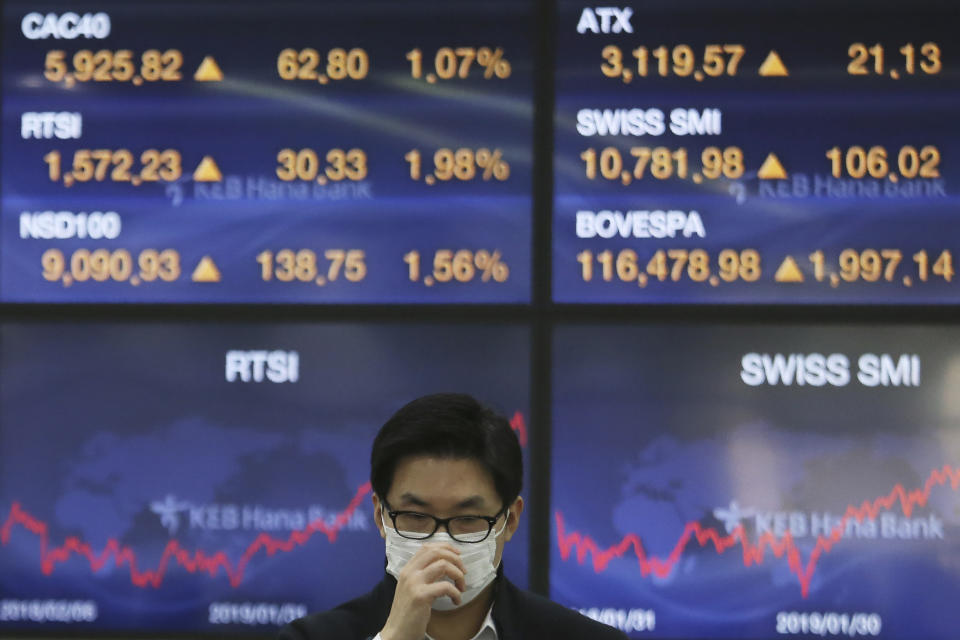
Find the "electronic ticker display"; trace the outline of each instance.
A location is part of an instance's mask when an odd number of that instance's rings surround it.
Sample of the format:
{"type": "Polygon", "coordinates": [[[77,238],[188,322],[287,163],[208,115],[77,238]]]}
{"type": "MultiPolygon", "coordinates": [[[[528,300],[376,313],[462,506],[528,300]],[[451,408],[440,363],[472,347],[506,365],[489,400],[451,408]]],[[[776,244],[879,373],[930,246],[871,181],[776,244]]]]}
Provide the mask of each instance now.
{"type": "MultiPolygon", "coordinates": [[[[421,395],[450,390],[471,393],[507,416],[528,456],[528,329],[514,325],[220,324],[7,323],[0,326],[0,636],[16,631],[89,633],[107,631],[256,633],[273,636],[278,625],[311,612],[325,610],[367,592],[381,579],[385,566],[384,543],[375,527],[369,482],[371,445],[379,428],[400,406],[421,395]]],[[[529,527],[525,522],[504,549],[504,570],[511,580],[527,588],[529,527]]]]}
{"type": "Polygon", "coordinates": [[[375,0],[272,2],[193,2],[3,3],[3,83],[2,216],[0,220],[0,300],[11,302],[524,303],[530,299],[533,14],[531,2],[386,2],[375,0]]]}
{"type": "Polygon", "coordinates": [[[780,326],[634,326],[591,324],[556,328],[553,348],[551,597],[640,638],[764,638],[797,637],[953,640],[960,624],[960,441],[960,332],[955,327],[790,325],[780,326]]]}
{"type": "Polygon", "coordinates": [[[958,213],[959,143],[955,116],[960,110],[960,75],[953,66],[957,6],[950,2],[715,2],[664,0],[601,7],[561,0],[557,19],[555,72],[553,276],[554,300],[565,303],[957,303],[958,213]]]}

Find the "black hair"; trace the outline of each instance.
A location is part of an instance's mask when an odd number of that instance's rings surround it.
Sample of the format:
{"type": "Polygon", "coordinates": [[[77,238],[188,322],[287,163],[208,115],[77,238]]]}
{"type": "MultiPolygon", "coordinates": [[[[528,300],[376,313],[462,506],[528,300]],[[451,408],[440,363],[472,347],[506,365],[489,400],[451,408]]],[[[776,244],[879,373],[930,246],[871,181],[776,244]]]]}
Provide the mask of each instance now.
{"type": "Polygon", "coordinates": [[[417,456],[475,460],[491,475],[497,493],[507,508],[518,496],[522,487],[523,466],[521,449],[517,436],[506,418],[466,394],[442,393],[420,397],[400,408],[381,428],[374,441],[371,454],[371,482],[374,492],[383,500],[390,490],[398,463],[406,457],[417,456]]]}

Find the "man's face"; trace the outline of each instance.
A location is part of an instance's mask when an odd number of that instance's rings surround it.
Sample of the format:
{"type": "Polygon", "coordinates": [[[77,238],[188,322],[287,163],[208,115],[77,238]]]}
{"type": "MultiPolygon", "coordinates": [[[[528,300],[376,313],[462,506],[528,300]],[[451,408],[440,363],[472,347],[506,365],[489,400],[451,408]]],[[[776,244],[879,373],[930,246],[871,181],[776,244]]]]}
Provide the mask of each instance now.
{"type": "MultiPolygon", "coordinates": [[[[504,507],[496,491],[490,474],[475,460],[418,456],[401,459],[395,470],[392,485],[386,499],[391,509],[415,511],[443,518],[458,516],[477,515],[493,517],[504,507]]],[[[523,499],[518,497],[506,514],[500,516],[494,526],[494,533],[502,529],[506,518],[506,527],[497,540],[495,563],[499,563],[505,542],[511,539],[519,523],[519,517],[523,510],[523,499]]],[[[382,537],[386,537],[380,515],[381,503],[377,495],[373,495],[375,521],[382,537]]],[[[392,527],[384,506],[383,517],[392,527]]]]}

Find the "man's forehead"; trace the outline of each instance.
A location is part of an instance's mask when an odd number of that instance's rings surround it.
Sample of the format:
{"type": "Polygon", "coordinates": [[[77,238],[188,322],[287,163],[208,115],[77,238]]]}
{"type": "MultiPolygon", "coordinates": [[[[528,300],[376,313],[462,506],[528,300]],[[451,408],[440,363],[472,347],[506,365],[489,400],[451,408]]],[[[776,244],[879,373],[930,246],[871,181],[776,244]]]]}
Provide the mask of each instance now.
{"type": "Polygon", "coordinates": [[[476,506],[489,506],[497,501],[497,494],[490,474],[478,461],[470,459],[417,456],[402,459],[396,467],[392,484],[389,492],[394,501],[423,506],[432,506],[450,508],[476,506]]]}
{"type": "Polygon", "coordinates": [[[451,495],[447,496],[442,496],[442,500],[438,500],[435,496],[421,496],[414,492],[404,491],[398,498],[399,504],[405,504],[425,507],[440,506],[433,503],[441,501],[448,504],[442,505],[457,508],[461,508],[486,507],[489,501],[483,495],[476,494],[463,498],[451,495]]]}

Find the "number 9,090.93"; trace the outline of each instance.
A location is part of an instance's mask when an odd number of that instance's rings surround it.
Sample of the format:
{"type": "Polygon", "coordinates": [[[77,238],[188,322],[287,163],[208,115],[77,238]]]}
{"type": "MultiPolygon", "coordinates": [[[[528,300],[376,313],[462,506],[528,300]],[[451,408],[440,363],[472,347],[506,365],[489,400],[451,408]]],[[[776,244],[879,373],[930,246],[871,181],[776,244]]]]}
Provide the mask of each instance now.
{"type": "Polygon", "coordinates": [[[60,249],[49,249],[41,255],[42,277],[49,282],[61,281],[66,287],[76,282],[92,281],[103,282],[110,280],[138,285],[142,282],[162,281],[173,282],[181,276],[180,254],[175,250],[171,249],[158,250],[154,249],[145,249],[139,252],[135,260],[130,251],[123,249],[110,250],[106,249],[87,250],[79,248],[67,257],[60,249]]]}

